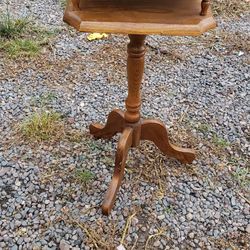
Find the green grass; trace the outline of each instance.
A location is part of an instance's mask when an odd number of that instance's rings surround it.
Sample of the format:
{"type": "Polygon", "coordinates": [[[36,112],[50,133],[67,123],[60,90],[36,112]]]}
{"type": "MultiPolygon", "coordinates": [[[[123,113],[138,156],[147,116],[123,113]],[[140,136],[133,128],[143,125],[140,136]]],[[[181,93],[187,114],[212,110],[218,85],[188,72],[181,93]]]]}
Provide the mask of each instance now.
{"type": "Polygon", "coordinates": [[[241,161],[241,158],[232,157],[228,160],[228,164],[236,165],[237,164],[241,161]]]}
{"type": "MultiPolygon", "coordinates": [[[[54,36],[60,33],[61,29],[57,28],[53,29],[54,30],[49,30],[44,27],[36,26],[38,25],[32,24],[30,21],[29,28],[29,34],[33,36],[31,37],[36,37],[37,40],[38,38],[41,42],[42,44],[42,41],[45,41],[54,36]]],[[[26,35],[28,35],[27,32],[26,35]]]]}
{"type": "Polygon", "coordinates": [[[44,105],[51,103],[52,101],[56,99],[56,95],[54,93],[50,92],[47,93],[40,96],[40,103],[44,105]]]}
{"type": "Polygon", "coordinates": [[[212,140],[213,144],[214,144],[218,147],[222,148],[226,148],[226,147],[230,146],[230,143],[226,140],[222,138],[221,139],[218,135],[217,136],[214,132],[212,140]]]}
{"type": "Polygon", "coordinates": [[[23,39],[16,39],[18,40],[14,40],[6,42],[3,46],[4,51],[10,56],[12,57],[25,56],[34,56],[38,54],[41,50],[39,43],[33,40],[23,39]]]}
{"type": "Polygon", "coordinates": [[[33,106],[34,105],[37,105],[42,108],[45,107],[50,104],[57,98],[55,94],[56,93],[51,92],[47,92],[47,93],[42,94],[38,97],[33,98],[31,102],[33,106]]]}
{"type": "Polygon", "coordinates": [[[86,184],[90,182],[92,179],[93,181],[93,179],[95,175],[91,172],[87,170],[81,171],[83,170],[77,170],[75,173],[76,178],[81,182],[84,184],[86,184]]]}
{"type": "Polygon", "coordinates": [[[212,129],[210,125],[205,123],[202,123],[198,125],[197,130],[200,132],[205,134],[206,133],[210,132],[212,129]]]}
{"type": "Polygon", "coordinates": [[[64,8],[65,8],[67,4],[67,0],[59,0],[60,2],[61,7],[64,8]]]}
{"type": "Polygon", "coordinates": [[[6,13],[1,15],[0,18],[0,36],[1,38],[12,39],[18,36],[24,32],[27,28],[28,24],[29,23],[27,18],[17,19],[13,19],[11,16],[9,8],[9,6],[7,3],[6,8],[6,13]]]}
{"type": "Polygon", "coordinates": [[[37,141],[42,141],[55,139],[59,137],[63,132],[63,128],[62,119],[60,114],[53,111],[43,111],[35,113],[26,119],[21,125],[21,129],[22,133],[25,137],[25,138],[37,141]]]}
{"type": "Polygon", "coordinates": [[[235,180],[237,181],[239,185],[244,186],[249,186],[250,184],[250,171],[248,167],[237,167],[235,172],[232,174],[235,180]]]}
{"type": "Polygon", "coordinates": [[[27,18],[21,18],[17,19],[13,18],[10,12],[8,3],[6,9],[5,13],[0,15],[0,52],[2,51],[11,57],[15,58],[21,56],[29,57],[37,55],[42,51],[42,47],[45,46],[49,43],[49,39],[53,36],[58,33],[59,30],[57,29],[50,31],[45,28],[37,26],[36,24],[27,18]]]}
{"type": "Polygon", "coordinates": [[[211,140],[213,144],[217,147],[223,149],[221,148],[225,148],[231,145],[230,144],[227,140],[226,140],[218,136],[217,134],[209,124],[205,123],[200,123],[197,128],[197,130],[203,134],[203,135],[207,137],[209,133],[212,135],[212,139],[211,140]]]}
{"type": "Polygon", "coordinates": [[[164,209],[165,213],[170,214],[172,214],[174,210],[173,206],[171,205],[170,205],[164,209]]]}

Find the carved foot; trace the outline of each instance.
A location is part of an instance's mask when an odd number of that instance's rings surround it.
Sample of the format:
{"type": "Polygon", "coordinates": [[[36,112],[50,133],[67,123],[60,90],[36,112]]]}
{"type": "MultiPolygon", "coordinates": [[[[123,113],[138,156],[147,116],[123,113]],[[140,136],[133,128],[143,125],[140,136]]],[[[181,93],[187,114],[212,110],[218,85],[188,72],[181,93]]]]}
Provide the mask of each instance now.
{"type": "Polygon", "coordinates": [[[109,114],[106,125],[104,126],[100,124],[96,123],[95,124],[91,124],[89,128],[90,130],[90,134],[97,138],[104,138],[108,139],[114,136],[116,133],[124,131],[123,130],[125,125],[124,114],[123,112],[117,109],[118,110],[114,110],[109,114]]]}
{"type": "Polygon", "coordinates": [[[154,142],[157,147],[165,154],[171,157],[173,157],[183,163],[191,163],[195,158],[195,151],[191,149],[189,149],[181,148],[171,144],[169,141],[168,134],[167,130],[164,124],[159,121],[155,120],[146,120],[142,122],[141,133],[141,140],[148,140],[154,142]]]}
{"type": "Polygon", "coordinates": [[[115,198],[120,186],[124,175],[126,159],[127,157],[128,151],[132,144],[133,130],[133,129],[128,127],[126,128],[125,128],[120,138],[117,149],[115,163],[115,168],[113,177],[108,190],[105,196],[104,201],[102,206],[102,210],[103,214],[108,215],[109,215],[114,204],[115,198]]]}

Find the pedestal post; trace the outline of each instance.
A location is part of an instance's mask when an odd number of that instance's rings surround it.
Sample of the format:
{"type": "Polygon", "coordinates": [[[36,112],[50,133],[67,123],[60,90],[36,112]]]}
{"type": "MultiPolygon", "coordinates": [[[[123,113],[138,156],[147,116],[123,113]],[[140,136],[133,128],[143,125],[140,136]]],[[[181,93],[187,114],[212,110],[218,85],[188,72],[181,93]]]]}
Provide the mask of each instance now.
{"type": "Polygon", "coordinates": [[[126,122],[131,123],[137,123],[140,119],[140,110],[141,102],[140,89],[144,71],[144,57],[146,49],[144,43],[146,36],[144,35],[129,35],[130,41],[127,48],[128,53],[127,64],[128,89],[128,96],[126,100],[126,107],[125,118],[126,122]]]}

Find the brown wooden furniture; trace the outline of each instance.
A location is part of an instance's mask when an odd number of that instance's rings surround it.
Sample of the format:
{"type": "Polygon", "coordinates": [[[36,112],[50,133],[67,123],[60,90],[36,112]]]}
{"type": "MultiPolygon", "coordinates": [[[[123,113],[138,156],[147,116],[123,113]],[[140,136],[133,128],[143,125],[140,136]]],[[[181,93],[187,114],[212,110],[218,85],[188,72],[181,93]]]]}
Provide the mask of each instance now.
{"type": "Polygon", "coordinates": [[[202,16],[206,16],[209,8],[210,6],[210,0],[202,0],[201,7],[201,11],[200,15],[202,16]]]}
{"type": "Polygon", "coordinates": [[[85,0],[69,0],[64,17],[64,21],[68,23],[80,31],[87,32],[107,32],[129,34],[130,42],[127,49],[128,53],[127,64],[128,86],[128,96],[126,100],[126,111],[114,110],[109,114],[106,125],[94,124],[90,125],[90,133],[97,138],[110,138],[117,133],[122,133],[118,144],[115,161],[115,168],[113,177],[102,206],[103,213],[108,215],[113,207],[116,195],[124,175],[126,160],[129,148],[138,146],[141,140],[148,140],[154,142],[157,147],[165,154],[178,160],[183,163],[191,163],[195,157],[195,152],[191,149],[186,149],[178,147],[170,143],[168,138],[168,134],[164,124],[156,120],[142,120],[140,114],[140,108],[141,104],[140,91],[144,68],[144,58],[146,49],[144,42],[147,34],[182,35],[199,35],[208,30],[215,27],[215,22],[211,14],[208,1],[194,0],[85,0]]]}

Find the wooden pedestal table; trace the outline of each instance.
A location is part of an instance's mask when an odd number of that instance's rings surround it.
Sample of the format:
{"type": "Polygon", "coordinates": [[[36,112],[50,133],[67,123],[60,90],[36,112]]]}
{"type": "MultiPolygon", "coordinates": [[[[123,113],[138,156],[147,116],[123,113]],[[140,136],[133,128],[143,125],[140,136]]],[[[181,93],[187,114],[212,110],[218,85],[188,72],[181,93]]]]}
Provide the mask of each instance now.
{"type": "Polygon", "coordinates": [[[111,212],[115,199],[123,178],[125,170],[126,159],[130,148],[138,146],[141,140],[148,140],[154,142],[163,154],[176,158],[182,163],[191,163],[195,158],[195,152],[191,149],[186,149],[175,146],[169,142],[168,133],[165,126],[162,122],[155,120],[145,120],[141,119],[140,112],[141,102],[140,91],[144,68],[145,46],[144,42],[147,34],[184,35],[199,35],[208,30],[215,27],[215,22],[211,14],[208,1],[188,0],[157,0],[153,1],[149,0],[129,0],[125,1],[111,0],[70,0],[65,11],[64,20],[68,23],[76,28],[80,31],[91,32],[107,32],[129,34],[130,42],[127,49],[128,53],[127,64],[128,86],[128,96],[126,100],[126,111],[114,110],[109,114],[106,125],[94,124],[90,124],[90,133],[97,138],[110,138],[117,133],[121,133],[116,152],[114,174],[108,190],[105,196],[102,208],[103,213],[107,215],[111,212]]]}

